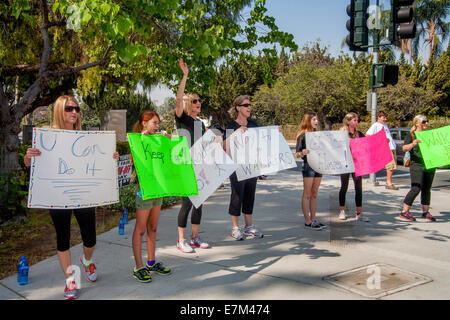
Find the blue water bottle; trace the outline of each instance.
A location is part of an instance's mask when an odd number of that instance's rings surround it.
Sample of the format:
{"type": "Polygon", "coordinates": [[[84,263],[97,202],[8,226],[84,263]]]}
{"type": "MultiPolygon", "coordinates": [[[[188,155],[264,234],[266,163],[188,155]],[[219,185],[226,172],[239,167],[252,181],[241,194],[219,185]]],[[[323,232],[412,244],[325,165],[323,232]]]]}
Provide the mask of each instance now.
{"type": "Polygon", "coordinates": [[[26,258],[23,256],[21,256],[18,265],[18,273],[17,278],[19,285],[27,285],[28,283],[28,275],[29,267],[26,258]]]}
{"type": "Polygon", "coordinates": [[[124,235],[124,224],[123,217],[121,217],[119,221],[119,235],[124,235]]]}
{"type": "Polygon", "coordinates": [[[127,208],[124,208],[123,218],[124,224],[128,224],[128,213],[127,208]]]}

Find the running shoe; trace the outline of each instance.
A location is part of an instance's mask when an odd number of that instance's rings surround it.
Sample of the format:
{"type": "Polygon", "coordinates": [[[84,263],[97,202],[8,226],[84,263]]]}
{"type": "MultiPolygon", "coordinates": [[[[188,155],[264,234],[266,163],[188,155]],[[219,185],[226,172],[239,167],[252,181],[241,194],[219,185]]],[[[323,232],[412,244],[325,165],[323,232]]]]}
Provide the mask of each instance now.
{"type": "Polygon", "coordinates": [[[138,269],[135,268],[133,271],[133,277],[137,279],[139,282],[143,283],[147,283],[152,281],[149,271],[147,267],[142,267],[138,269]]]}
{"type": "Polygon", "coordinates": [[[399,190],[399,187],[396,186],[392,184],[390,185],[386,185],[385,187],[386,189],[395,190],[399,190]]]}
{"type": "Polygon", "coordinates": [[[261,231],[256,228],[255,226],[251,225],[252,226],[247,226],[244,228],[244,232],[243,235],[246,236],[250,236],[256,238],[263,238],[264,235],[263,235],[261,231]]]}
{"type": "Polygon", "coordinates": [[[70,281],[68,284],[67,282],[64,291],[64,298],[67,300],[72,300],[78,298],[79,289],[77,288],[76,283],[75,281],[70,281]]]}
{"type": "Polygon", "coordinates": [[[313,222],[311,222],[308,224],[305,223],[305,228],[310,230],[319,231],[323,229],[322,227],[321,227],[317,224],[313,222]]]}
{"type": "Polygon", "coordinates": [[[417,220],[413,217],[409,211],[405,212],[401,212],[400,217],[401,218],[408,221],[415,221],[417,220]]]}
{"type": "Polygon", "coordinates": [[[370,222],[370,219],[369,218],[365,216],[361,213],[356,212],[356,218],[358,221],[369,222],[370,222]]]}
{"type": "Polygon", "coordinates": [[[238,228],[240,227],[235,227],[237,228],[232,228],[231,235],[234,239],[238,241],[243,240],[244,240],[243,234],[242,234],[240,229],[238,228]]]}
{"type": "Polygon", "coordinates": [[[323,229],[324,229],[328,227],[326,225],[322,223],[317,220],[313,221],[313,223],[317,225],[323,229]]]}
{"type": "Polygon", "coordinates": [[[339,214],[339,219],[342,220],[346,220],[347,218],[344,210],[341,210],[339,214]]]}
{"type": "Polygon", "coordinates": [[[427,220],[430,221],[436,221],[436,218],[432,216],[430,212],[428,210],[426,213],[425,211],[422,215],[422,218],[427,220]]]}
{"type": "Polygon", "coordinates": [[[190,244],[190,246],[192,246],[204,249],[210,248],[210,246],[207,242],[203,241],[198,237],[194,237],[196,238],[191,239],[190,244]]]}
{"type": "Polygon", "coordinates": [[[177,244],[176,248],[182,252],[187,253],[193,253],[194,251],[190,245],[188,243],[186,239],[185,239],[180,242],[179,240],[177,243],[177,244]]]}
{"type": "Polygon", "coordinates": [[[158,274],[163,275],[167,275],[171,274],[171,270],[163,265],[161,262],[157,262],[159,263],[156,263],[152,266],[148,266],[150,265],[146,264],[146,268],[149,273],[151,272],[155,272],[158,274]]]}
{"type": "Polygon", "coordinates": [[[97,279],[96,267],[92,260],[90,261],[88,265],[84,264],[83,261],[82,256],[80,256],[80,261],[83,266],[84,266],[86,279],[91,282],[95,282],[97,279]]]}

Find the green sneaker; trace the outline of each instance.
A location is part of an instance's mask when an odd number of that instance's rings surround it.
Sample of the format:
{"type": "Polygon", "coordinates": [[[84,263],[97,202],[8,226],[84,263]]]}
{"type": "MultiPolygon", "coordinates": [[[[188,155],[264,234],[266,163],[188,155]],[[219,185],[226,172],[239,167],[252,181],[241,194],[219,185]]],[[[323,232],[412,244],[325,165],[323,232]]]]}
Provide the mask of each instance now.
{"type": "Polygon", "coordinates": [[[163,265],[161,262],[157,262],[159,263],[156,263],[152,266],[148,266],[150,265],[146,264],[146,268],[148,272],[155,272],[161,275],[169,275],[171,272],[171,270],[163,265]]]}
{"type": "Polygon", "coordinates": [[[150,274],[147,268],[146,267],[142,267],[138,269],[134,269],[133,273],[133,277],[137,279],[138,281],[143,283],[147,283],[152,281],[150,274]]]}

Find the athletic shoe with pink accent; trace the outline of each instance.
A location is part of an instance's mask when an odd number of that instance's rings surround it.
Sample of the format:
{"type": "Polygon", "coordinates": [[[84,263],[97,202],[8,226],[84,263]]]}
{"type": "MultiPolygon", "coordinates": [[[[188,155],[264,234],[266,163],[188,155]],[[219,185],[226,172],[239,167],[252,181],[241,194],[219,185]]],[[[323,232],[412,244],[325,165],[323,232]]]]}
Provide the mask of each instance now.
{"type": "Polygon", "coordinates": [[[85,276],[87,280],[91,282],[95,282],[97,279],[96,267],[94,263],[92,261],[87,265],[83,263],[83,259],[81,255],[80,257],[80,261],[83,266],[84,266],[85,272],[85,276]]]}
{"type": "Polygon", "coordinates": [[[430,212],[428,210],[426,213],[425,211],[422,215],[422,218],[427,220],[430,221],[436,221],[436,218],[432,216],[430,212]]]}
{"type": "Polygon", "coordinates": [[[194,237],[196,238],[191,239],[190,244],[190,246],[192,246],[204,249],[210,248],[210,246],[207,242],[203,241],[198,237],[194,237]]]}
{"type": "Polygon", "coordinates": [[[415,221],[417,220],[413,217],[409,211],[405,212],[401,212],[400,217],[401,218],[408,221],[415,221]]]}
{"type": "Polygon", "coordinates": [[[178,240],[176,247],[179,250],[184,253],[193,253],[194,251],[189,245],[186,239],[183,240],[179,241],[178,240]]]}
{"type": "Polygon", "coordinates": [[[67,300],[72,300],[78,298],[78,293],[79,289],[77,288],[76,283],[75,281],[72,281],[67,284],[64,290],[64,298],[67,300]]]}

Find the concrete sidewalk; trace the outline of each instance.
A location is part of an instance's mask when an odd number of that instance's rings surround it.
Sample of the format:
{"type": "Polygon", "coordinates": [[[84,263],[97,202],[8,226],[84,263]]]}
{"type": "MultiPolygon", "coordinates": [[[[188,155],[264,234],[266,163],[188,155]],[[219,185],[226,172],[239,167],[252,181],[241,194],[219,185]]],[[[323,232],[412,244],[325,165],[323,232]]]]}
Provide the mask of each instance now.
{"type": "MultiPolygon", "coordinates": [[[[195,254],[183,254],[175,248],[177,240],[177,216],[180,205],[162,211],[158,227],[157,258],[173,270],[170,276],[153,275],[152,283],[141,284],[132,277],[134,262],[131,244],[131,237],[134,227],[134,219],[126,227],[124,236],[119,236],[117,228],[98,236],[94,258],[99,276],[97,283],[90,283],[82,277],[79,300],[104,299],[150,299],[217,300],[340,299],[371,299],[366,296],[348,290],[325,281],[327,276],[377,263],[386,264],[427,277],[429,282],[410,288],[406,286],[399,292],[387,295],[380,299],[450,299],[450,227],[449,192],[438,188],[432,189],[432,211],[438,222],[424,222],[420,217],[416,223],[402,221],[397,218],[403,199],[410,187],[402,184],[399,191],[385,190],[384,185],[376,187],[364,181],[363,186],[363,211],[372,221],[368,223],[357,221],[352,216],[355,211],[353,185],[351,181],[347,198],[349,220],[343,221],[337,220],[338,208],[337,197],[340,185],[339,177],[324,176],[319,190],[318,203],[318,219],[329,227],[321,231],[306,230],[301,212],[302,176],[298,170],[286,170],[258,182],[254,213],[254,224],[264,232],[264,238],[236,241],[230,237],[231,221],[227,213],[231,187],[217,190],[204,205],[200,236],[212,245],[212,249],[196,249],[195,254]]],[[[0,281],[0,299],[63,299],[64,278],[56,255],[30,267],[29,285],[19,287],[15,275],[0,281]]],[[[82,249],[79,244],[71,249],[73,262],[80,266],[79,259],[82,249]]],[[[381,292],[385,283],[394,283],[388,279],[396,276],[394,271],[389,274],[381,274],[381,292]]],[[[366,274],[357,284],[365,287],[370,274],[366,274]]],[[[417,199],[411,211],[417,216],[420,210],[417,199]]],[[[144,243],[142,257],[146,258],[146,248],[144,243]]]]}

